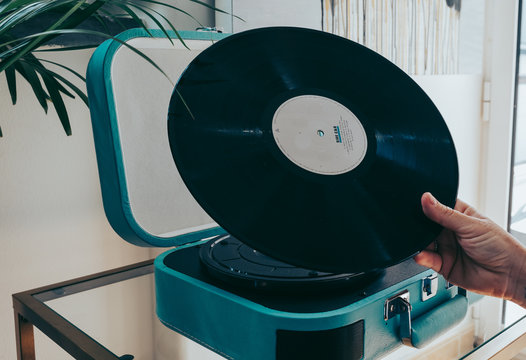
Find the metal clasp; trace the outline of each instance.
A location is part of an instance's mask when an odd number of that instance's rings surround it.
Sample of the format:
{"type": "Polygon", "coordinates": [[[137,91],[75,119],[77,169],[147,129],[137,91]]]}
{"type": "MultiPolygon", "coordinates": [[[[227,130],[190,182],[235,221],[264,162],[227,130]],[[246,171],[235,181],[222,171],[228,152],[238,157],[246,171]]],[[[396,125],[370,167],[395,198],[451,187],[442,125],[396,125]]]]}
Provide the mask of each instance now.
{"type": "Polygon", "coordinates": [[[405,345],[412,346],[411,341],[411,313],[412,307],[409,301],[409,291],[406,290],[386,300],[384,304],[384,320],[387,321],[395,316],[400,315],[400,337],[402,341],[405,345]]]}
{"type": "Polygon", "coordinates": [[[425,301],[433,297],[437,294],[438,286],[438,274],[434,273],[422,279],[422,301],[425,301]]]}

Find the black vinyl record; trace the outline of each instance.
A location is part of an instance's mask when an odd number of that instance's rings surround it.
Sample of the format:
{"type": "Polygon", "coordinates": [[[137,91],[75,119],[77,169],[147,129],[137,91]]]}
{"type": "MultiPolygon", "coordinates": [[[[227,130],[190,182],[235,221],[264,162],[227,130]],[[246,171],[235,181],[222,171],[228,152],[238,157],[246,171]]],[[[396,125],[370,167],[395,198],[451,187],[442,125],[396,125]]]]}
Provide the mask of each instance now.
{"type": "Polygon", "coordinates": [[[425,190],[432,192],[439,201],[451,207],[455,204],[458,185],[458,164],[452,138],[440,113],[424,91],[404,72],[384,58],[363,46],[335,35],[309,29],[277,27],[257,29],[232,35],[207,48],[194,59],[179,79],[171,99],[168,118],[168,131],[172,154],[184,182],[199,203],[217,223],[239,240],[260,252],[290,264],[333,273],[365,272],[396,264],[423,249],[437,236],[441,228],[427,219],[421,210],[420,199],[425,190]]]}

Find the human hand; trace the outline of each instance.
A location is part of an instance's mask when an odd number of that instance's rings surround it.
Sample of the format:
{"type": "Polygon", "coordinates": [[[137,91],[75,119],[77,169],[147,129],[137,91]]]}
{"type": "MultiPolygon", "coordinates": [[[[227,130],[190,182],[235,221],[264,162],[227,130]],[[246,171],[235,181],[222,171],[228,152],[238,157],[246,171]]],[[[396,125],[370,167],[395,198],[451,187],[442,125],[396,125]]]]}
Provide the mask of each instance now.
{"type": "Polygon", "coordinates": [[[478,213],[475,209],[458,199],[454,210],[440,203],[429,193],[424,193],[421,199],[423,211],[428,218],[442,225],[444,229],[435,241],[415,257],[415,261],[419,264],[430,268],[443,275],[446,280],[468,290],[482,294],[505,298],[526,307],[526,248],[512,236],[492,221],[478,213]]]}

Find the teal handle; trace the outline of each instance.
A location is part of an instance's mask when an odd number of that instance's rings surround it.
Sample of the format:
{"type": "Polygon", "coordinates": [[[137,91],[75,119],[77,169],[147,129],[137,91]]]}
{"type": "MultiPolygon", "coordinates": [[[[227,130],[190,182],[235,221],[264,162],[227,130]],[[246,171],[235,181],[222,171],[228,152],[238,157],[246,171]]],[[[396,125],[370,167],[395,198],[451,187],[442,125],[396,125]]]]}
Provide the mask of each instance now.
{"type": "Polygon", "coordinates": [[[450,300],[438,306],[431,311],[417,318],[412,320],[411,342],[412,346],[420,349],[454,326],[461,322],[467,313],[468,305],[467,297],[459,294],[450,300]]]}

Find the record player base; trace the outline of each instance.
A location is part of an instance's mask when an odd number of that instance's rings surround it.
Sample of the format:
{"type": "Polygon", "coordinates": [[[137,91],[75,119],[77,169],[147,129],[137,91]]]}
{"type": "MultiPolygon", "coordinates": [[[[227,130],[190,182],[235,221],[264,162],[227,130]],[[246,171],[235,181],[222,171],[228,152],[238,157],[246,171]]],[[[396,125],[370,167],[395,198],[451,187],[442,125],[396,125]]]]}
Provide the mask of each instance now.
{"type": "Polygon", "coordinates": [[[383,319],[386,300],[404,291],[408,290],[412,321],[421,327],[417,344],[422,346],[463,319],[467,309],[467,300],[459,299],[458,290],[455,286],[447,288],[445,280],[439,275],[437,295],[422,302],[422,280],[433,273],[409,260],[387,269],[383,275],[364,288],[311,294],[267,294],[231,287],[210,277],[199,262],[199,245],[191,245],[166,252],[155,259],[156,311],[161,322],[171,329],[230,359],[270,360],[319,359],[323,358],[337,360],[375,359],[403,345],[400,335],[400,314],[387,320],[383,319]]]}

